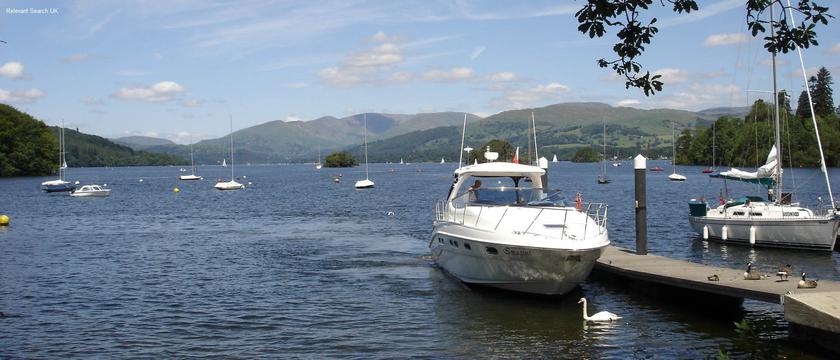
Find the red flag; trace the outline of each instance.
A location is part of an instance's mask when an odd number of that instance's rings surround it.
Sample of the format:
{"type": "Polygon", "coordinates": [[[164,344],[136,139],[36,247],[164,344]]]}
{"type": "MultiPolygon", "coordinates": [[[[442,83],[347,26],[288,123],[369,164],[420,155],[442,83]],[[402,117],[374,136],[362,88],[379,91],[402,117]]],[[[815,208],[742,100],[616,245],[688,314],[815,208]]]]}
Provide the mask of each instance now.
{"type": "Polygon", "coordinates": [[[515,154],[512,160],[512,164],[513,163],[519,164],[519,148],[517,145],[515,154]]]}

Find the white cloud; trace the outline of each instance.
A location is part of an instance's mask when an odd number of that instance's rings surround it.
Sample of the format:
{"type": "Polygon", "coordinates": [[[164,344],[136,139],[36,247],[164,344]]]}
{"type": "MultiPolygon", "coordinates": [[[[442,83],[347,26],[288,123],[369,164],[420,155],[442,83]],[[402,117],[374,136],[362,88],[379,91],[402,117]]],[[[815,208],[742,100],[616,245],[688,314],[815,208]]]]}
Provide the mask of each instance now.
{"type": "Polygon", "coordinates": [[[493,82],[507,82],[519,80],[519,78],[512,72],[497,72],[486,77],[487,80],[493,82]]]}
{"type": "Polygon", "coordinates": [[[510,91],[502,97],[494,100],[492,105],[503,108],[523,108],[528,107],[539,101],[548,100],[558,100],[571,89],[566,85],[558,83],[550,83],[548,84],[543,84],[527,89],[515,89],[510,91]]]}
{"type": "Polygon", "coordinates": [[[110,23],[116,15],[122,11],[118,9],[107,15],[98,22],[93,25],[89,28],[88,35],[91,35],[97,33],[110,23]]]}
{"type": "Polygon", "coordinates": [[[837,43],[829,49],[829,52],[835,54],[836,54],[840,53],[840,43],[837,43]]]}
{"type": "Polygon", "coordinates": [[[405,61],[404,56],[400,47],[393,43],[383,43],[372,48],[347,55],[344,61],[335,66],[322,69],[318,74],[321,80],[332,86],[341,87],[348,87],[358,85],[362,83],[375,83],[382,82],[386,73],[405,61]]]}
{"type": "Polygon", "coordinates": [[[474,60],[478,58],[486,49],[486,47],[484,46],[479,46],[474,48],[470,56],[470,60],[474,60]]]}
{"type": "Polygon", "coordinates": [[[708,36],[705,40],[703,44],[705,46],[717,46],[730,45],[747,42],[749,41],[749,37],[747,35],[740,33],[732,33],[730,34],[717,34],[708,36]]]}
{"type": "Polygon", "coordinates": [[[186,91],[184,87],[173,81],[163,81],[155,84],[150,87],[134,87],[122,88],[113,94],[114,97],[125,100],[132,100],[152,102],[161,102],[168,101],[186,91]]]}
{"type": "Polygon", "coordinates": [[[662,97],[651,97],[650,101],[654,106],[694,111],[706,108],[719,106],[723,104],[743,103],[744,99],[744,92],[739,86],[731,84],[702,84],[696,83],[689,86],[686,90],[662,97]]]}
{"type": "Polygon", "coordinates": [[[40,98],[44,97],[46,94],[42,91],[35,88],[24,90],[17,90],[11,91],[0,89],[0,102],[9,103],[28,103],[33,102],[40,98]]]}
{"type": "Polygon", "coordinates": [[[301,120],[304,120],[300,117],[292,114],[293,115],[287,115],[284,121],[287,122],[303,121],[301,120]]]}
{"type": "Polygon", "coordinates": [[[24,65],[20,62],[12,61],[14,62],[8,62],[0,66],[0,76],[15,79],[23,78],[25,75],[24,69],[24,65]]]}
{"type": "Polygon", "coordinates": [[[92,57],[90,54],[86,53],[82,53],[78,54],[74,54],[66,57],[61,60],[66,63],[70,63],[83,62],[91,59],[92,57]]]}
{"type": "Polygon", "coordinates": [[[639,100],[633,99],[625,99],[618,101],[615,105],[615,106],[620,107],[629,107],[639,105],[641,102],[639,100]]]}
{"type": "Polygon", "coordinates": [[[400,49],[392,43],[385,43],[365,52],[361,52],[349,55],[345,61],[345,64],[349,67],[369,67],[392,66],[400,63],[404,61],[403,55],[400,49]]]}
{"type": "Polygon", "coordinates": [[[423,80],[442,82],[449,82],[473,79],[474,73],[473,69],[464,67],[454,67],[447,71],[443,70],[431,70],[424,73],[421,76],[423,80]]]}
{"type": "Polygon", "coordinates": [[[369,38],[370,41],[383,43],[390,42],[398,42],[402,40],[399,36],[393,35],[388,35],[383,32],[384,31],[380,31],[375,34],[369,38]]]}
{"type": "Polygon", "coordinates": [[[668,84],[675,84],[682,83],[688,81],[690,76],[685,70],[670,68],[665,68],[652,71],[653,74],[662,75],[661,79],[663,83],[668,84]]]}

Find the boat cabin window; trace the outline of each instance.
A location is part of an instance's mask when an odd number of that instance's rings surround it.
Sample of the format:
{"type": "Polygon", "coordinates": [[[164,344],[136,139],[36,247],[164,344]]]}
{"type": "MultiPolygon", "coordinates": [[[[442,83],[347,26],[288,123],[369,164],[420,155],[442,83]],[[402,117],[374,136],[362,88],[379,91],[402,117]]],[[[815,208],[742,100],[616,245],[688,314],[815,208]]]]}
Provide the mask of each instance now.
{"type": "Polygon", "coordinates": [[[531,188],[532,182],[525,180],[528,178],[519,178],[517,183],[512,177],[468,177],[460,188],[458,196],[464,199],[468,199],[470,203],[490,205],[537,206],[565,206],[565,203],[561,197],[557,196],[553,197],[547,196],[541,188],[531,188]]]}
{"type": "Polygon", "coordinates": [[[741,211],[737,211],[733,212],[733,216],[734,215],[738,216],[745,215],[745,212],[741,211]]]}
{"type": "Polygon", "coordinates": [[[752,212],[751,211],[750,216],[762,216],[764,215],[760,212],[752,212]]]}

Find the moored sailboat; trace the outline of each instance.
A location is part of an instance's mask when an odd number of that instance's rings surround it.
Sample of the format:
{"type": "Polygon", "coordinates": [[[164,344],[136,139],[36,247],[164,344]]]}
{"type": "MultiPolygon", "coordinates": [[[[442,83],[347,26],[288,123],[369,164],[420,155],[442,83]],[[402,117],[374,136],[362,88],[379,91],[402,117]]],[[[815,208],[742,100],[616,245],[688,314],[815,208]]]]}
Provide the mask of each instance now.
{"type": "MultiPolygon", "coordinates": [[[[230,164],[231,172],[231,177],[230,181],[225,182],[219,181],[213,186],[219,190],[237,190],[246,188],[243,184],[237,182],[234,173],[234,154],[232,122],[232,116],[230,119],[230,146],[231,166],[230,164]]],[[[223,167],[224,165],[224,159],[223,161],[223,167]]]]}
{"type": "MultiPolygon", "coordinates": [[[[711,210],[704,201],[693,200],[689,202],[689,221],[694,230],[705,239],[720,240],[729,243],[739,243],[759,246],[784,247],[830,251],[834,249],[840,226],[840,213],[834,200],[824,156],[818,125],[814,112],[806,77],[805,91],[808,95],[811,114],[819,152],[821,168],[825,179],[831,205],[816,209],[810,209],[792,201],[792,194],[783,192],[783,173],[781,162],[780,108],[778,101],[776,66],[776,54],[774,50],[771,54],[774,107],[774,144],[769,152],[766,162],[754,172],[743,171],[735,168],[709,176],[714,177],[760,184],[767,186],[767,199],[757,196],[748,196],[740,199],[728,201],[711,210]]],[[[801,50],[797,47],[800,52],[800,63],[804,77],[805,70],[801,55],[801,50]]],[[[775,30],[771,25],[771,36],[775,36],[775,30]]],[[[771,3],[770,12],[772,18],[773,8],[771,3]]]]}
{"type": "Polygon", "coordinates": [[[64,126],[63,121],[59,133],[60,152],[59,155],[59,179],[47,181],[41,183],[41,189],[46,192],[62,192],[71,191],[75,189],[77,185],[65,180],[66,169],[68,168],[65,156],[65,147],[64,126]]]}

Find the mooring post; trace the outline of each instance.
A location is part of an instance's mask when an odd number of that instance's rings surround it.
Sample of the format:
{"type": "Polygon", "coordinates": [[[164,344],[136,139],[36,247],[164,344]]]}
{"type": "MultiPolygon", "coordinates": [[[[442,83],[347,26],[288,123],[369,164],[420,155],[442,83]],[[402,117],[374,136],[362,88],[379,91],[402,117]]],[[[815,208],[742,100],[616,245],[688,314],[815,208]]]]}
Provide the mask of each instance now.
{"type": "Polygon", "coordinates": [[[548,187],[548,160],[544,157],[542,157],[538,159],[538,166],[546,171],[545,172],[541,177],[541,179],[543,186],[543,190],[547,193],[549,188],[548,187]]]}
{"type": "Polygon", "coordinates": [[[646,158],[640,154],[634,158],[635,184],[635,216],[636,238],[636,255],[647,255],[647,230],[646,207],[646,158]]]}

